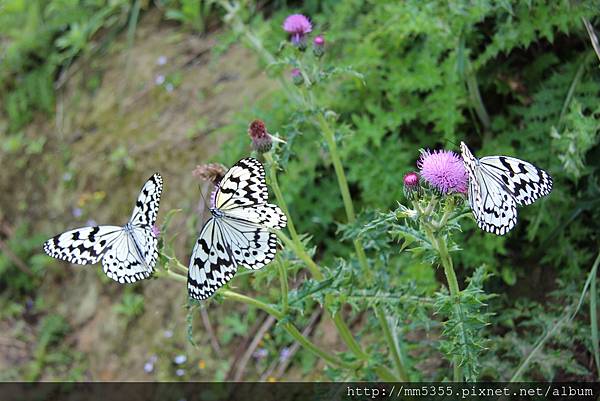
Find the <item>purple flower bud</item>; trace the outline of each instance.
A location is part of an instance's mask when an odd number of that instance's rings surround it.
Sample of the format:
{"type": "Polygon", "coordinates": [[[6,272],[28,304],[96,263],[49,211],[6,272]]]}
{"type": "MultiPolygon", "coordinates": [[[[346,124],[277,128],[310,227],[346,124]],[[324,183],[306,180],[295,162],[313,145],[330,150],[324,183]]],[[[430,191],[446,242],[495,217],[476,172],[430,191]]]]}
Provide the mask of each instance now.
{"type": "Polygon", "coordinates": [[[404,186],[403,187],[404,193],[406,198],[411,199],[417,195],[418,195],[420,191],[420,187],[419,182],[420,179],[417,173],[413,172],[409,172],[404,176],[403,181],[404,186]]]}
{"type": "Polygon", "coordinates": [[[323,56],[325,49],[325,41],[323,37],[324,36],[319,35],[314,38],[313,43],[313,53],[316,57],[320,58],[319,57],[323,56]]]}
{"type": "Polygon", "coordinates": [[[256,151],[260,153],[265,153],[271,150],[272,146],[272,140],[271,136],[267,131],[264,123],[260,120],[255,120],[250,123],[248,130],[248,133],[251,138],[252,142],[252,148],[256,151]]]}
{"type": "Polygon", "coordinates": [[[304,82],[304,78],[301,72],[298,68],[294,68],[293,70],[292,68],[291,74],[292,80],[294,84],[299,86],[300,85],[304,82]]]}
{"type": "Polygon", "coordinates": [[[155,225],[152,225],[151,230],[152,235],[156,238],[158,238],[159,237],[161,232],[159,227],[155,225]]]}

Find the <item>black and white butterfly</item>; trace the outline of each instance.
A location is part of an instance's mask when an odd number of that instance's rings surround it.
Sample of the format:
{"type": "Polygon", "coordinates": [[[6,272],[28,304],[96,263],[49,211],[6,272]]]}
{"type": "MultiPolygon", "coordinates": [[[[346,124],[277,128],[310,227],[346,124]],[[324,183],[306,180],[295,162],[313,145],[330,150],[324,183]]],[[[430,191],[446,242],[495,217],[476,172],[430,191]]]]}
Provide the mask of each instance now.
{"type": "Polygon", "coordinates": [[[158,239],[153,227],[157,217],[163,184],[162,176],[156,172],[144,185],[139,195],[129,222],[124,226],[111,226],[105,225],[79,228],[68,231],[47,240],[44,244],[44,249],[47,254],[55,258],[78,264],[95,264],[101,260],[105,274],[112,279],[120,283],[130,283],[150,277],[158,258],[158,239]]]}
{"type": "Polygon", "coordinates": [[[463,161],[469,177],[468,200],[478,226],[483,230],[498,235],[504,235],[516,225],[517,219],[517,205],[528,205],[551,192],[553,183],[552,178],[548,173],[525,161],[516,158],[505,156],[490,156],[477,159],[471,152],[464,142],[460,142],[463,161]]]}
{"type": "Polygon", "coordinates": [[[193,249],[189,265],[188,278],[188,291],[191,298],[202,300],[208,298],[233,277],[239,265],[250,269],[260,269],[274,259],[277,245],[276,234],[270,230],[285,228],[288,219],[278,206],[267,203],[268,199],[264,168],[258,160],[251,158],[244,158],[229,169],[218,185],[212,197],[210,211],[212,216],[204,225],[193,249]]]}

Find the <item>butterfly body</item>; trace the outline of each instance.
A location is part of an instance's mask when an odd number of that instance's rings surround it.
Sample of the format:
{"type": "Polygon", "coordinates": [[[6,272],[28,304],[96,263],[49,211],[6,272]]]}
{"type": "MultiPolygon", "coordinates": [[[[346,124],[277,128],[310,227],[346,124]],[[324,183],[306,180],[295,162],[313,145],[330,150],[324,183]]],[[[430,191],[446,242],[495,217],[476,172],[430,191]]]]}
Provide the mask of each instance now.
{"type": "Polygon", "coordinates": [[[158,240],[153,231],[153,226],[156,220],[162,189],[162,177],[157,172],[146,182],[139,195],[131,217],[128,223],[123,226],[113,226],[105,225],[79,228],[67,231],[48,240],[44,244],[44,249],[47,254],[55,258],[77,264],[94,264],[101,261],[106,275],[110,278],[120,283],[130,283],[150,277],[158,258],[158,240]]]}
{"type": "Polygon", "coordinates": [[[288,219],[278,206],[267,203],[268,197],[263,166],[254,158],[245,158],[236,163],[225,175],[213,193],[210,211],[212,217],[205,223],[196,242],[190,259],[188,275],[188,290],[190,297],[200,300],[205,299],[213,295],[215,291],[229,281],[233,277],[239,265],[254,270],[262,268],[274,259],[277,245],[276,235],[271,230],[285,227],[288,219]]]}
{"type": "Polygon", "coordinates": [[[530,163],[523,160],[508,156],[489,156],[478,159],[471,152],[467,145],[461,142],[461,150],[463,161],[469,177],[468,200],[478,226],[485,231],[499,235],[504,235],[517,224],[517,206],[531,204],[541,197],[547,195],[551,192],[553,183],[552,178],[548,173],[530,163]]]}

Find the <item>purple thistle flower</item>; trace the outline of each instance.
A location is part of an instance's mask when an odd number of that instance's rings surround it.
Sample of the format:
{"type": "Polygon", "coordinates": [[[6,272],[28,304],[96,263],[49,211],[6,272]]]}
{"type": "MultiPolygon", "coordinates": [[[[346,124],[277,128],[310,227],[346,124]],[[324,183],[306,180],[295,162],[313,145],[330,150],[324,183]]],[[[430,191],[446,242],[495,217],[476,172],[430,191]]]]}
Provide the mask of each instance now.
{"type": "Polygon", "coordinates": [[[430,151],[432,150],[424,150],[417,163],[421,176],[431,185],[443,194],[454,192],[466,193],[468,185],[468,176],[461,157],[452,151],[442,150],[430,151]]]}
{"type": "Polygon", "coordinates": [[[156,238],[158,238],[159,237],[161,232],[159,227],[155,225],[152,225],[151,230],[152,235],[156,238]]]}
{"type": "Polygon", "coordinates": [[[285,20],[283,24],[283,29],[290,34],[290,38],[292,43],[296,46],[301,48],[305,47],[305,36],[312,31],[312,25],[307,17],[301,14],[293,14],[288,16],[285,20]]]}

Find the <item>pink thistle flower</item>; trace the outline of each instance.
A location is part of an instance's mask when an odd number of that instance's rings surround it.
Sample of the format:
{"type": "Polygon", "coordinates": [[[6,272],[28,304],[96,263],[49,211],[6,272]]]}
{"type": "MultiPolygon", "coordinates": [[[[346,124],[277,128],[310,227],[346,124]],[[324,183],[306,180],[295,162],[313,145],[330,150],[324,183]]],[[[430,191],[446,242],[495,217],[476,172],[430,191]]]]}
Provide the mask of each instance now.
{"type": "Polygon", "coordinates": [[[291,41],[295,46],[304,47],[305,45],[305,36],[312,31],[312,25],[308,18],[301,14],[293,14],[288,16],[285,20],[283,24],[283,29],[290,34],[291,41]]]}
{"type": "Polygon", "coordinates": [[[468,176],[461,157],[452,151],[442,150],[431,151],[426,149],[422,153],[417,163],[421,176],[431,185],[443,194],[454,192],[466,193],[468,185],[468,176]]]}

